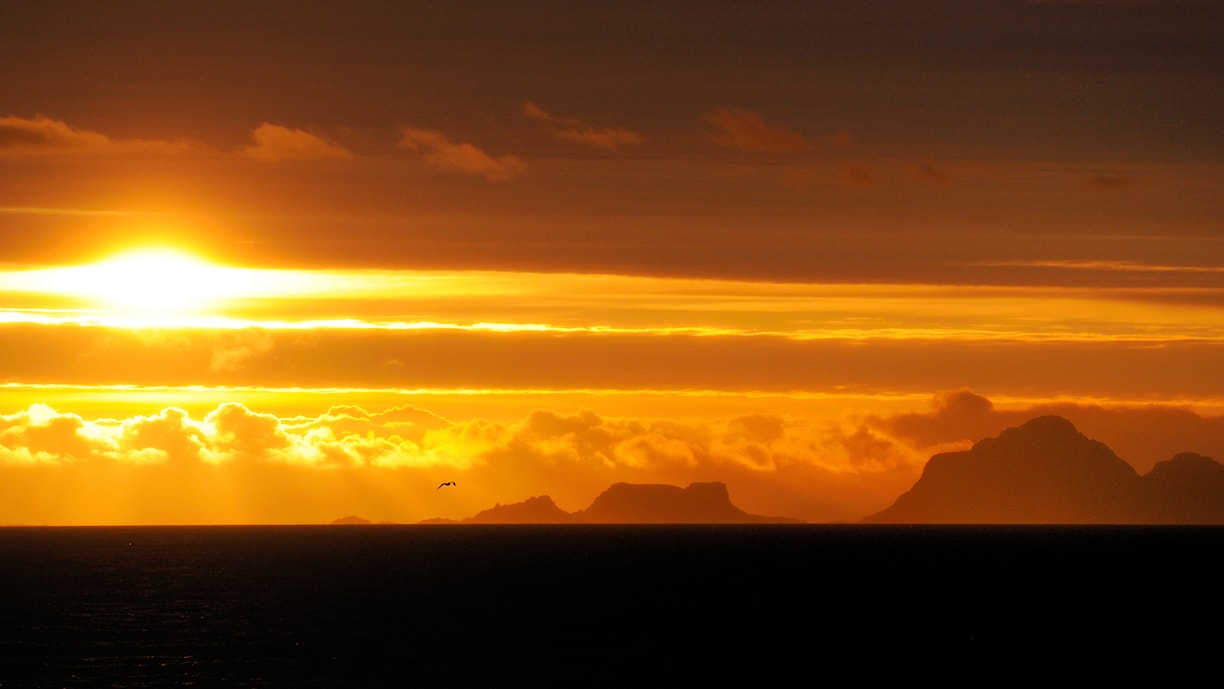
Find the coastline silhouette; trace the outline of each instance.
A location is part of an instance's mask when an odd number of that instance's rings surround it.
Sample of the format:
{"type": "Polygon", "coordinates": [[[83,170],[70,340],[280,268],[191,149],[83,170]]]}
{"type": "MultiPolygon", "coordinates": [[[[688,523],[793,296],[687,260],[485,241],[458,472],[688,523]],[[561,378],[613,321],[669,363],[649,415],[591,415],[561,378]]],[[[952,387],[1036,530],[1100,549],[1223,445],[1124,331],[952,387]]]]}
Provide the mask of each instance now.
{"type": "MultiPolygon", "coordinates": [[[[982,440],[966,451],[935,454],[929,459],[919,480],[889,507],[860,519],[860,524],[1224,524],[1224,464],[1195,453],[1180,453],[1143,476],[1105,445],[1082,435],[1068,419],[1046,414],[982,440]]],[[[614,483],[585,509],[570,513],[558,507],[550,496],[540,495],[509,505],[498,505],[461,520],[437,518],[417,522],[424,524],[550,524],[615,523],[698,524],[806,523],[798,519],[750,514],[732,504],[726,483],[698,482],[683,488],[673,485],[614,483]]],[[[456,485],[452,480],[438,486],[456,485]]]]}

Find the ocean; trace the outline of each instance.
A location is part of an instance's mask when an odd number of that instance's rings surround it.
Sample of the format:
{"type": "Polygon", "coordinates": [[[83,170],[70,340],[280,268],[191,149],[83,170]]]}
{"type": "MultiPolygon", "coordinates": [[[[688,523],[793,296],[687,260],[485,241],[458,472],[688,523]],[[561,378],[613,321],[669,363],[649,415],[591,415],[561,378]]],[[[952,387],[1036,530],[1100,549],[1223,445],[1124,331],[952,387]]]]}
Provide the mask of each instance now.
{"type": "Polygon", "coordinates": [[[0,687],[198,687],[787,686],[1015,685],[1022,680],[1062,685],[1153,676],[1164,686],[1188,686],[1201,670],[1219,674],[1224,527],[869,526],[865,525],[625,526],[332,525],[187,527],[0,527],[0,687]]]}

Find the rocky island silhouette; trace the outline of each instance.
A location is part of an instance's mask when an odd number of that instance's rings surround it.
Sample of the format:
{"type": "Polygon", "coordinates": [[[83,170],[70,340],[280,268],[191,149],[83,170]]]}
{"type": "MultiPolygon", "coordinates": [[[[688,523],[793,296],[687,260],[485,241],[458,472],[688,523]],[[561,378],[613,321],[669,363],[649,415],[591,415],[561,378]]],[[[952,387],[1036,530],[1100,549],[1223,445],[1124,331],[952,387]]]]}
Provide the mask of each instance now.
{"type": "MultiPolygon", "coordinates": [[[[863,524],[1224,524],[1224,464],[1197,453],[1179,453],[1142,476],[1107,446],[1080,433],[1070,421],[1057,415],[1038,416],[993,438],[980,439],[970,450],[936,454],[929,459],[918,481],[889,507],[861,519],[863,524]]],[[[534,496],[517,503],[495,506],[463,519],[429,519],[421,524],[799,524],[804,520],[748,513],[732,504],[727,485],[721,482],[696,482],[684,487],[662,484],[613,483],[585,509],[567,513],[547,495],[534,496]]],[[[332,523],[369,523],[359,517],[347,516],[332,523]]]]}
{"type": "Polygon", "coordinates": [[[889,507],[862,520],[868,523],[1179,524],[1224,524],[1224,465],[1202,455],[1183,453],[1157,465],[1143,476],[1106,446],[1081,434],[1068,420],[1057,416],[1041,416],[975,444],[969,451],[936,454],[927,463],[919,480],[889,507]]]}
{"type": "Polygon", "coordinates": [[[645,523],[696,524],[802,523],[801,520],[748,514],[732,504],[725,484],[720,482],[697,482],[684,488],[663,484],[643,484],[615,483],[597,497],[588,508],[571,513],[560,509],[549,496],[536,496],[519,503],[495,506],[463,520],[429,520],[429,523],[500,524],[584,524],[645,523]]]}

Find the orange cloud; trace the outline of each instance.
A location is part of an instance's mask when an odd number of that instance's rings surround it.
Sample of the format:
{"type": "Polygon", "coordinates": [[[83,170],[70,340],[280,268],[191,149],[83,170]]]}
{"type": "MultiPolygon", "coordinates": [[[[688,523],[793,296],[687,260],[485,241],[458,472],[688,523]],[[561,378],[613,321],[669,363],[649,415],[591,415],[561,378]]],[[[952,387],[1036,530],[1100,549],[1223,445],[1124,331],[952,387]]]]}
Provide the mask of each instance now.
{"type": "Polygon", "coordinates": [[[202,424],[191,420],[187,412],[179,408],[169,407],[152,416],[137,416],[121,422],[117,442],[118,451],[129,455],[143,452],[157,456],[166,461],[179,462],[200,459],[202,450],[210,443],[209,433],[202,424]]]}
{"type": "Polygon", "coordinates": [[[960,449],[1038,415],[1056,414],[1069,419],[1087,435],[1107,444],[1142,473],[1181,450],[1217,456],[1224,438],[1224,417],[1204,417],[1176,407],[1103,407],[1090,404],[1050,403],[1004,409],[969,389],[937,394],[930,410],[861,417],[853,413],[828,416],[767,412],[678,420],[538,408],[517,417],[451,420],[409,404],[373,413],[355,405],[338,405],[319,415],[284,417],[227,401],[200,416],[172,406],[150,416],[90,419],[39,404],[0,418],[0,523],[97,523],[108,520],[167,521],[325,521],[353,512],[399,521],[468,516],[496,504],[548,493],[566,510],[580,509],[614,481],[683,485],[703,479],[728,482],[744,510],[814,520],[854,520],[885,507],[911,485],[932,453],[960,449]],[[464,490],[443,498],[434,489],[442,480],[456,480],[464,490]],[[95,488],[101,484],[122,490],[122,500],[95,488]],[[55,500],[32,500],[37,494],[57,496],[55,500]],[[226,494],[234,505],[215,499],[226,494]]]}
{"type": "Polygon", "coordinates": [[[625,128],[608,126],[600,127],[587,125],[580,120],[572,118],[563,118],[552,115],[540,107],[530,102],[525,102],[523,109],[525,115],[550,126],[554,134],[560,138],[596,148],[614,151],[624,146],[640,145],[646,141],[645,137],[625,128]]]}
{"type": "Polygon", "coordinates": [[[249,457],[268,456],[271,452],[288,448],[292,444],[281,427],[279,419],[272,415],[255,413],[238,403],[225,403],[204,418],[204,422],[214,429],[212,436],[217,450],[226,456],[249,457]]]}
{"type": "Polygon", "coordinates": [[[714,128],[711,139],[721,145],[743,151],[749,152],[781,154],[805,151],[811,146],[808,139],[802,135],[788,128],[767,125],[757,113],[749,110],[733,108],[721,108],[704,116],[703,120],[714,128]]]}
{"type": "Polygon", "coordinates": [[[111,146],[110,138],[98,133],[84,130],[73,129],[63,122],[40,116],[32,119],[27,119],[9,116],[0,119],[0,151],[11,152],[54,152],[99,150],[111,146]]]}
{"type": "MultiPolygon", "coordinates": [[[[534,494],[552,493],[569,509],[578,509],[615,480],[684,484],[697,480],[741,479],[758,487],[753,491],[766,500],[798,475],[806,475],[817,492],[816,477],[865,476],[914,478],[919,458],[896,444],[804,419],[762,413],[719,420],[666,421],[644,418],[606,418],[587,410],[570,413],[539,409],[518,420],[470,419],[459,423],[408,405],[373,414],[353,405],[336,406],[315,417],[283,418],[227,401],[198,419],[174,406],[150,416],[90,420],[40,404],[0,419],[0,524],[31,519],[62,524],[71,506],[74,521],[89,523],[121,518],[100,510],[129,506],[144,521],[239,521],[246,517],[209,500],[215,491],[234,493],[249,501],[268,500],[252,508],[266,520],[331,519],[383,499],[399,520],[419,520],[441,515],[429,511],[444,507],[412,504],[413,489],[430,498],[439,480],[457,480],[464,488],[461,518],[502,501],[521,500],[534,494]],[[64,494],[59,506],[24,503],[24,514],[6,494],[19,488],[64,494]],[[101,497],[90,498],[83,486],[92,481],[127,486],[123,500],[107,509],[101,497]],[[871,444],[872,461],[848,461],[855,445],[871,444]],[[285,492],[286,504],[277,504],[268,496],[285,492]],[[312,516],[306,509],[312,501],[319,504],[312,516]],[[168,501],[168,489],[182,493],[168,501]]],[[[895,497],[890,488],[874,498],[882,502],[895,497]]],[[[866,514],[876,504],[853,507],[866,514]]]]}
{"type": "Polygon", "coordinates": [[[808,420],[758,414],[719,420],[682,422],[631,418],[605,419],[589,411],[566,414],[538,409],[521,423],[504,425],[501,446],[488,449],[487,461],[517,461],[594,463],[609,468],[672,472],[714,467],[760,472],[773,472],[784,466],[808,466],[831,472],[870,473],[913,465],[918,459],[899,446],[880,440],[874,452],[879,463],[852,461],[847,452],[854,447],[844,439],[849,434],[808,420]]]}
{"type": "Polygon", "coordinates": [[[86,424],[79,416],[72,414],[61,414],[44,405],[36,404],[24,411],[10,415],[0,416],[0,463],[24,465],[40,463],[59,464],[83,460],[105,448],[93,442],[82,432],[86,424]]]}
{"type": "Polygon", "coordinates": [[[272,162],[351,158],[352,154],[346,149],[310,133],[264,122],[252,132],[255,143],[245,149],[246,155],[254,159],[272,162]]]}
{"type": "Polygon", "coordinates": [[[0,118],[0,155],[14,154],[176,154],[199,151],[203,148],[200,144],[187,141],[170,141],[135,139],[113,139],[101,133],[72,127],[61,121],[42,116],[27,118],[9,116],[0,118]]]}
{"type": "Polygon", "coordinates": [[[467,174],[482,176],[492,181],[502,181],[510,179],[525,170],[525,165],[517,156],[509,155],[494,157],[468,143],[452,143],[442,132],[406,127],[402,129],[398,145],[402,148],[421,153],[429,163],[437,167],[467,174]]]}

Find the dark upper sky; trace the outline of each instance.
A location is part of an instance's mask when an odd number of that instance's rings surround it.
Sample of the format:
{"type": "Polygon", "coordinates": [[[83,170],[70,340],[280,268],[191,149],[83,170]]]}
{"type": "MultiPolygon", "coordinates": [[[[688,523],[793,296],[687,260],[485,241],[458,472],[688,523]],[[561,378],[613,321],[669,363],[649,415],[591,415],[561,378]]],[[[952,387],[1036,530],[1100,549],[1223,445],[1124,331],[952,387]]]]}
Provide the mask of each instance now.
{"type": "Polygon", "coordinates": [[[768,120],[820,134],[849,129],[893,154],[1133,157],[1217,160],[1224,138],[1216,116],[1224,105],[1220,87],[1224,66],[1224,6],[1220,3],[1054,3],[1005,1],[880,2],[532,3],[525,7],[489,2],[421,3],[399,2],[61,2],[5,4],[1,33],[6,109],[15,116],[39,113],[123,137],[184,137],[239,141],[260,121],[360,128],[395,127],[407,120],[463,135],[486,133],[527,99],[579,116],[654,132],[682,129],[702,111],[719,106],[750,107],[768,120]]]}
{"type": "MultiPolygon", "coordinates": [[[[1224,3],[967,1],[883,2],[406,3],[396,2],[10,2],[0,9],[0,83],[5,84],[0,132],[0,231],[13,236],[7,260],[41,260],[70,246],[93,252],[134,233],[169,233],[248,262],[514,268],[734,276],[760,279],[1059,282],[1071,274],[1033,263],[1103,261],[1198,267],[1219,250],[1224,113],[1224,3]],[[252,155],[252,139],[264,124],[305,134],[345,155],[278,155],[252,155]],[[81,136],[104,137],[106,155],[76,156],[90,144],[54,145],[30,123],[42,116],[81,136]],[[174,221],[131,223],[97,211],[171,214],[174,221]]],[[[1141,275],[1077,275],[1077,281],[1149,281],[1141,275]]]]}

